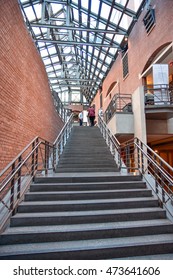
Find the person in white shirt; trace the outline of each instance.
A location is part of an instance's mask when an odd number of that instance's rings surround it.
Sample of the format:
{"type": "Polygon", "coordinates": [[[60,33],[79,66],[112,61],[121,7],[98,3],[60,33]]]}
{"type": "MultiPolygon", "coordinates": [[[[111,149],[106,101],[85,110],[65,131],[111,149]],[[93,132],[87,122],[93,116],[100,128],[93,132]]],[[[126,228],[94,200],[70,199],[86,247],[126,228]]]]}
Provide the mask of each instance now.
{"type": "Polygon", "coordinates": [[[78,116],[79,120],[79,123],[81,127],[83,124],[83,112],[81,111],[78,116]]]}

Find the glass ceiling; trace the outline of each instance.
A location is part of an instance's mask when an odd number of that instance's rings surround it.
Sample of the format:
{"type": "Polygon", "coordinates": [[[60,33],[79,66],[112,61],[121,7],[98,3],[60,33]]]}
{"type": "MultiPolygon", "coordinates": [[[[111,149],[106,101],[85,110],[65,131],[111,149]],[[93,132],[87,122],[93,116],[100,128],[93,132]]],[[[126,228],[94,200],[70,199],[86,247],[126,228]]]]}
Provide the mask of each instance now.
{"type": "Polygon", "coordinates": [[[125,38],[127,38],[140,13],[146,0],[18,0],[25,20],[29,30],[42,57],[49,80],[51,89],[57,93],[63,103],[90,103],[93,99],[116,58],[118,53],[122,49],[125,38]]]}

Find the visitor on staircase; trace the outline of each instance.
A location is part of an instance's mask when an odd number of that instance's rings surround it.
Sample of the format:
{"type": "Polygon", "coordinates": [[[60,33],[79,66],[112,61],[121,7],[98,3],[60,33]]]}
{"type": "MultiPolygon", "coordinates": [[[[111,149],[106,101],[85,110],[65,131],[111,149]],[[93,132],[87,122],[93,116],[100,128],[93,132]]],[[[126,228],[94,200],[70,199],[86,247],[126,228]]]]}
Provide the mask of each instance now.
{"type": "Polygon", "coordinates": [[[93,105],[89,107],[88,112],[88,116],[90,121],[90,125],[91,127],[94,126],[95,114],[95,106],[93,105]]]}
{"type": "Polygon", "coordinates": [[[79,120],[80,127],[81,126],[83,125],[83,111],[81,111],[78,116],[79,120]]]}

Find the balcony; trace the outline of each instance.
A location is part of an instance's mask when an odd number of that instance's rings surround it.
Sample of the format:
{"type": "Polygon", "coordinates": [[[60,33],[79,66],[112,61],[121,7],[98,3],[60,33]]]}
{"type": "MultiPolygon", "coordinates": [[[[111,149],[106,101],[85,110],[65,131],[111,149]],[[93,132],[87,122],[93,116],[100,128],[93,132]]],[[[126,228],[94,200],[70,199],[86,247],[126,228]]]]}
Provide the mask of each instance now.
{"type": "Polygon", "coordinates": [[[125,141],[129,138],[133,137],[134,131],[134,118],[132,108],[132,95],[130,94],[121,94],[117,93],[119,94],[115,94],[106,110],[104,114],[104,119],[112,133],[117,136],[125,137],[125,141]]]}
{"type": "Polygon", "coordinates": [[[160,84],[162,85],[151,85],[144,88],[145,98],[145,107],[146,119],[154,119],[167,120],[173,117],[173,86],[160,84]]]}

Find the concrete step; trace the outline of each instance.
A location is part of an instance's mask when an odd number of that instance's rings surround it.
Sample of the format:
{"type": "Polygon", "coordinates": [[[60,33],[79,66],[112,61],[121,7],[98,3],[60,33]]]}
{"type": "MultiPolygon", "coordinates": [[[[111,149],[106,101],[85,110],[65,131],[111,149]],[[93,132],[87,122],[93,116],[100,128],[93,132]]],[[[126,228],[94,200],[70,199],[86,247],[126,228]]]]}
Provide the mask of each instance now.
{"type": "Polygon", "coordinates": [[[98,144],[95,146],[92,145],[92,143],[86,143],[88,144],[83,144],[79,145],[75,144],[75,146],[70,144],[71,145],[65,146],[64,152],[68,151],[72,152],[71,151],[75,152],[73,151],[87,151],[92,154],[92,152],[96,151],[100,151],[101,152],[105,151],[109,153],[110,152],[108,147],[105,145],[107,144],[103,145],[98,145],[98,144]]]}
{"type": "Polygon", "coordinates": [[[25,196],[24,200],[27,201],[45,201],[66,200],[78,200],[83,199],[81,200],[95,199],[124,198],[129,197],[127,198],[140,197],[151,197],[152,195],[152,191],[148,189],[141,189],[143,190],[137,189],[129,190],[125,189],[127,190],[102,190],[82,191],[65,191],[57,192],[59,191],[47,192],[29,192],[25,194],[25,196]]]}
{"type": "Polygon", "coordinates": [[[77,146],[77,147],[81,145],[82,146],[87,147],[85,146],[90,146],[90,143],[97,147],[101,146],[106,147],[107,147],[107,145],[104,139],[100,137],[98,137],[91,139],[84,137],[86,138],[81,139],[83,138],[79,138],[69,139],[71,140],[67,142],[66,147],[71,146],[77,146]]]}
{"type": "Polygon", "coordinates": [[[173,224],[165,220],[148,220],[144,221],[130,221],[112,223],[108,222],[107,223],[87,224],[62,225],[50,226],[16,227],[10,228],[4,233],[0,237],[0,245],[15,244],[30,243],[51,242],[70,241],[74,240],[99,239],[111,238],[133,236],[139,236],[157,234],[162,234],[173,233],[173,224]]]}
{"type": "Polygon", "coordinates": [[[73,158],[77,157],[75,158],[81,158],[85,159],[85,157],[88,158],[93,158],[97,157],[95,158],[102,160],[103,158],[108,159],[110,158],[111,160],[113,157],[112,155],[107,152],[93,150],[93,152],[91,153],[86,150],[70,151],[66,150],[68,151],[63,151],[62,156],[61,154],[61,159],[62,157],[66,157],[68,156],[70,158],[75,157],[73,158]],[[104,156],[105,154],[105,158],[104,156]]]}
{"type": "Polygon", "coordinates": [[[81,152],[85,153],[87,152],[92,155],[94,153],[98,153],[96,152],[102,153],[102,156],[104,152],[108,154],[110,154],[110,151],[108,147],[98,147],[100,146],[95,147],[89,146],[91,145],[93,144],[91,144],[87,146],[80,146],[76,147],[72,146],[68,148],[69,147],[65,147],[64,152],[63,150],[63,154],[68,152],[71,153],[79,152],[83,153],[81,152]]]}
{"type": "Polygon", "coordinates": [[[143,255],[133,256],[129,257],[119,258],[119,260],[173,260],[173,253],[168,253],[170,254],[163,254],[147,255],[143,255]]]}
{"type": "MultiPolygon", "coordinates": [[[[147,207],[145,208],[118,209],[106,210],[108,209],[100,210],[92,210],[88,211],[86,210],[82,211],[48,212],[34,212],[18,213],[11,218],[11,227],[39,226],[56,225],[72,225],[70,224],[101,223],[116,222],[129,221],[161,219],[166,219],[166,211],[158,207],[147,207]]],[[[152,220],[151,223],[152,225],[152,220]]]]}
{"type": "Polygon", "coordinates": [[[77,168],[79,167],[75,168],[71,167],[72,168],[68,167],[69,168],[63,167],[57,167],[55,172],[57,173],[61,173],[78,172],[78,173],[83,172],[87,172],[85,173],[90,172],[117,172],[118,170],[119,169],[115,166],[116,167],[92,167],[92,165],[89,169],[89,167],[84,168],[86,167],[81,168],[83,167],[77,168]]]}
{"type": "Polygon", "coordinates": [[[93,154],[91,155],[87,153],[86,153],[84,157],[84,154],[75,154],[77,153],[71,154],[66,153],[68,154],[63,153],[65,154],[60,155],[60,161],[68,161],[72,163],[72,165],[75,161],[80,162],[78,161],[83,162],[91,161],[96,162],[94,161],[99,162],[114,162],[115,165],[117,163],[114,160],[113,156],[111,154],[109,155],[105,155],[103,159],[103,154],[98,154],[98,153],[93,156],[93,154]]]}
{"type": "Polygon", "coordinates": [[[89,156],[84,158],[82,157],[66,157],[68,156],[64,157],[64,155],[62,158],[61,156],[58,164],[71,164],[71,166],[74,164],[79,163],[84,165],[85,164],[91,163],[96,164],[101,164],[105,165],[106,164],[110,164],[110,163],[115,165],[116,164],[113,158],[114,157],[105,158],[107,159],[100,158],[94,157],[96,158],[90,157],[89,156]]]}
{"type": "Polygon", "coordinates": [[[107,189],[105,190],[120,189],[144,189],[146,188],[146,184],[145,182],[137,181],[133,181],[131,182],[97,182],[91,183],[93,182],[85,183],[39,183],[31,184],[30,188],[30,192],[36,192],[41,191],[45,192],[54,191],[65,191],[63,190],[70,191],[77,191],[98,190],[102,190],[107,189]]]}
{"type": "Polygon", "coordinates": [[[41,201],[33,202],[35,201],[30,202],[26,202],[26,201],[21,203],[18,208],[18,212],[26,212],[42,212],[71,211],[81,211],[86,210],[84,211],[93,210],[103,210],[130,208],[158,207],[158,200],[153,198],[154,197],[145,197],[143,198],[139,198],[107,199],[99,199],[95,200],[93,199],[87,200],[83,200],[63,201],[65,200],[59,201],[45,201],[39,202],[41,201]]]}
{"type": "Polygon", "coordinates": [[[64,175],[64,177],[61,173],[61,176],[36,177],[35,179],[35,183],[63,183],[61,182],[70,183],[78,183],[101,182],[128,182],[133,181],[131,182],[137,181],[141,181],[141,176],[139,175],[125,175],[123,176],[118,173],[118,172],[113,175],[106,175],[106,173],[98,172],[97,174],[93,175],[93,173],[86,174],[79,176],[78,177],[76,173],[72,173],[68,175],[70,176],[64,175]]]}
{"type": "Polygon", "coordinates": [[[105,163],[99,160],[98,162],[92,162],[92,160],[89,161],[91,162],[86,163],[88,162],[76,162],[72,163],[68,162],[62,162],[64,163],[60,162],[58,163],[57,168],[85,168],[83,169],[90,168],[101,168],[114,167],[114,169],[116,165],[115,162],[105,162],[105,163]]]}
{"type": "Polygon", "coordinates": [[[9,259],[7,260],[14,259],[12,260],[18,259],[23,260],[27,259],[38,260],[46,259],[51,260],[51,259],[60,260],[71,260],[84,259],[88,260],[97,259],[110,259],[114,258],[127,257],[140,255],[168,254],[173,252],[173,234],[172,233],[168,234],[157,234],[142,236],[137,236],[103,239],[95,239],[78,241],[58,242],[32,243],[1,246],[0,259],[9,259]]]}

